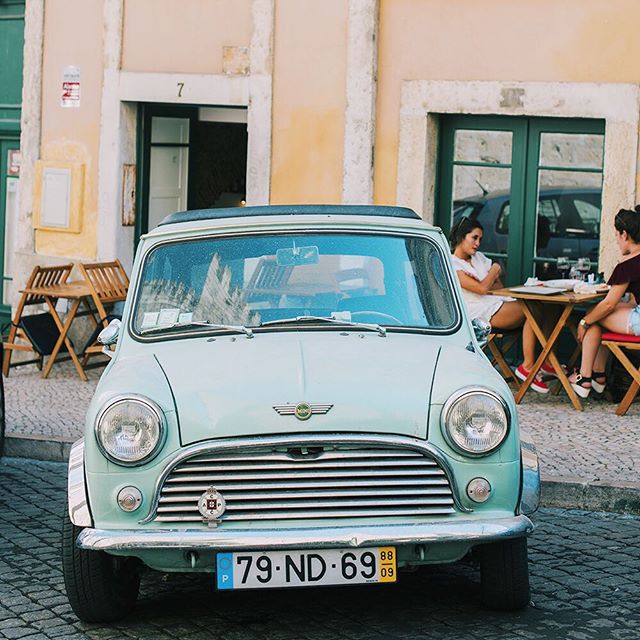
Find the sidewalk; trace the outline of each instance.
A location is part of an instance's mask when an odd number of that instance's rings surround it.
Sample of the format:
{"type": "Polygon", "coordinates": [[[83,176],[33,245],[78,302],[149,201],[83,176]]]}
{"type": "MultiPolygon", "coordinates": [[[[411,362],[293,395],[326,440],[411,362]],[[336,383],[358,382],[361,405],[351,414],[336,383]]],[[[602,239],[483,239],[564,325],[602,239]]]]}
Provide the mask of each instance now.
{"type": "MultiPolygon", "coordinates": [[[[640,403],[635,403],[624,417],[615,416],[615,405],[589,398],[585,403],[584,412],[575,412],[566,395],[544,396],[529,392],[518,409],[520,425],[531,434],[539,452],[543,485],[543,504],[553,506],[640,513],[640,403]]],[[[80,382],[71,363],[67,362],[53,367],[50,378],[43,380],[34,365],[12,369],[10,377],[5,379],[6,413],[6,430],[5,455],[55,460],[66,460],[70,444],[82,435],[85,411],[103,369],[92,369],[87,372],[89,382],[80,382]]]]}

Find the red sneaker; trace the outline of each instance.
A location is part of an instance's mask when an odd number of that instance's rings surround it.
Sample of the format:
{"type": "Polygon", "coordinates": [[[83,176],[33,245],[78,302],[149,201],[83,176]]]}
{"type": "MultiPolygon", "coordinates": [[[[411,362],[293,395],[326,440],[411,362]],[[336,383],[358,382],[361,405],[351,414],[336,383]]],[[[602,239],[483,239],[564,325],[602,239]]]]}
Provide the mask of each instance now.
{"type": "MultiPolygon", "coordinates": [[[[544,363],[540,369],[541,374],[548,377],[559,377],[554,369],[550,364],[544,363]]],[[[567,373],[565,365],[561,365],[564,372],[567,373]]]]}
{"type": "MultiPolygon", "coordinates": [[[[549,392],[549,388],[546,384],[542,379],[540,372],[536,376],[530,386],[533,390],[539,393],[545,394],[549,392]]],[[[521,364],[515,371],[515,375],[520,379],[524,381],[528,377],[529,373],[521,364]]]]}

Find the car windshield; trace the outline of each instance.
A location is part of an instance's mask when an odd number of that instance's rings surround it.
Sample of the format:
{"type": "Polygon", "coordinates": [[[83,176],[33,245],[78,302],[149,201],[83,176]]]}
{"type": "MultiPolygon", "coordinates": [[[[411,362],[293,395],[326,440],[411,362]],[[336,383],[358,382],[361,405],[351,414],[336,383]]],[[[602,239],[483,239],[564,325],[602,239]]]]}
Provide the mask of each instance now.
{"type": "Polygon", "coordinates": [[[319,233],[313,235],[301,234],[249,235],[168,242],[153,248],[145,259],[137,292],[132,327],[135,333],[156,339],[187,332],[235,331],[242,333],[245,328],[296,329],[312,325],[335,329],[352,324],[431,330],[448,330],[456,324],[457,312],[442,255],[434,243],[425,238],[369,234],[319,233]]]}

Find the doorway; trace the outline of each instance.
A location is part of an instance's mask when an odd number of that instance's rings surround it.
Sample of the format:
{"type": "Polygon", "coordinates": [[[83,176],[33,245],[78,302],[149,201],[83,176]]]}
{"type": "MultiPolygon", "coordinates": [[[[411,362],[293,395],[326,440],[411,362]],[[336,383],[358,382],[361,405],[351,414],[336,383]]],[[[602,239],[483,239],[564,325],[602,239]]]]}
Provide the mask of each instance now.
{"type": "Polygon", "coordinates": [[[137,210],[141,213],[136,218],[136,244],[140,236],[158,225],[166,215],[182,210],[243,206],[246,198],[247,140],[246,108],[188,107],[142,104],[139,108],[138,127],[138,194],[137,210]]]}
{"type": "Polygon", "coordinates": [[[484,232],[481,251],[503,266],[505,285],[519,284],[534,275],[544,279],[567,276],[562,271],[574,264],[587,265],[592,272],[598,271],[604,144],[604,121],[596,120],[499,116],[443,116],[439,149],[438,192],[435,221],[447,235],[453,225],[462,217],[469,217],[481,223],[484,232]]]}

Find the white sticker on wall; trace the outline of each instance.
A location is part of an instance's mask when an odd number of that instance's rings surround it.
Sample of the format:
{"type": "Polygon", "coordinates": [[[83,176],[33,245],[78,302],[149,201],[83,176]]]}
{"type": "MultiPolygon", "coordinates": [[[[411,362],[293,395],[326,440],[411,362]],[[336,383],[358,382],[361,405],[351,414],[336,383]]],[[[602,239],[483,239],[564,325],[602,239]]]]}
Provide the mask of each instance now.
{"type": "Polygon", "coordinates": [[[80,107],[80,71],[78,67],[71,65],[64,67],[63,73],[62,86],[61,106],[76,108],[80,107]]]}

